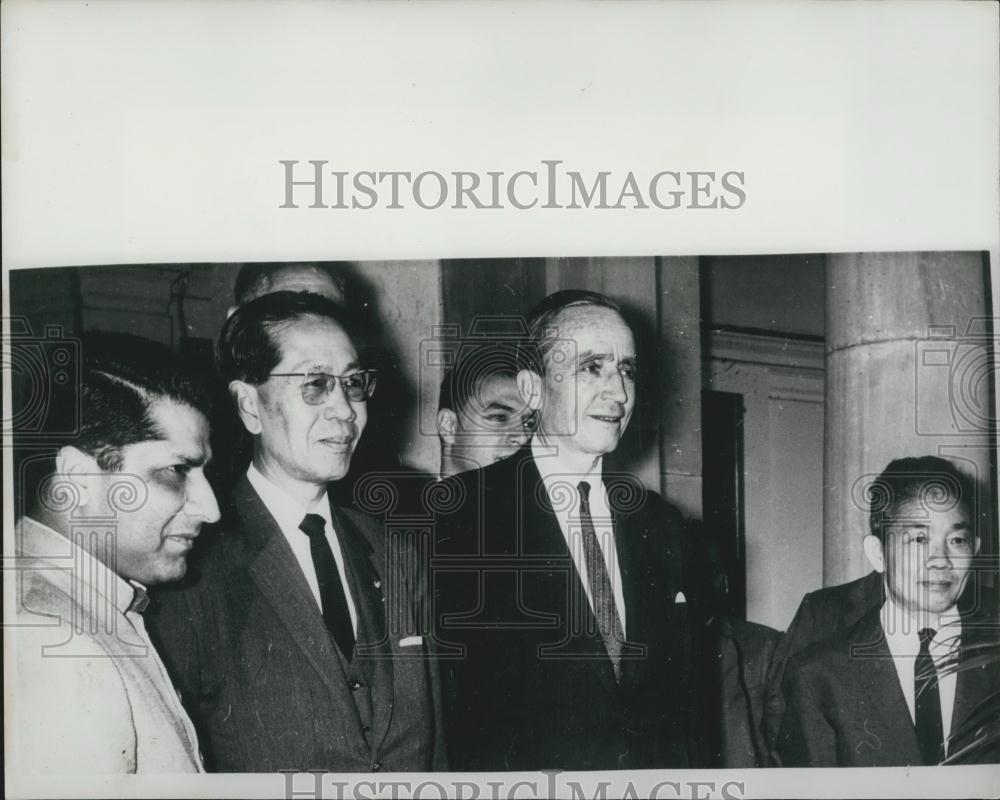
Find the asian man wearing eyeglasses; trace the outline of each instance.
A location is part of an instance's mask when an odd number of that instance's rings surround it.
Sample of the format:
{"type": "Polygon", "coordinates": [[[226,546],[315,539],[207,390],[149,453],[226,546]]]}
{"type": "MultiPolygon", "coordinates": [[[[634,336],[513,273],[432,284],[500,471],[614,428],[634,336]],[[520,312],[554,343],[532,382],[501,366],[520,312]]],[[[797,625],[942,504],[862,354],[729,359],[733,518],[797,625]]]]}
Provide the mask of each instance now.
{"type": "Polygon", "coordinates": [[[240,306],[223,327],[217,350],[218,366],[235,402],[237,414],[253,440],[253,461],[233,491],[227,517],[197,562],[196,573],[177,590],[162,594],[153,625],[164,659],[198,731],[208,770],[224,772],[325,771],[329,772],[428,771],[445,769],[438,670],[418,618],[427,590],[407,542],[386,536],[376,519],[338,506],[330,497],[329,486],[347,473],[353,453],[367,421],[367,402],[375,388],[375,372],[364,367],[341,308],[327,298],[305,292],[278,291],[240,306]]]}

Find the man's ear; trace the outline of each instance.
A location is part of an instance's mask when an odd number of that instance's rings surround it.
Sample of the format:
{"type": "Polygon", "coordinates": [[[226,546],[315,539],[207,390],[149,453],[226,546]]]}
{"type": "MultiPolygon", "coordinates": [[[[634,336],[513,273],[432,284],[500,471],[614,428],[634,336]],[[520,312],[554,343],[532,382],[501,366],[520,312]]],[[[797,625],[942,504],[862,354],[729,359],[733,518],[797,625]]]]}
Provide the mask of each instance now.
{"type": "Polygon", "coordinates": [[[458,424],[457,414],[452,409],[443,408],[438,411],[437,418],[437,430],[440,437],[444,442],[450,445],[454,445],[458,424]]]}
{"type": "Polygon", "coordinates": [[[871,534],[864,536],[863,545],[865,554],[870,564],[878,573],[885,573],[885,564],[883,544],[879,538],[871,534]]]}
{"type": "Polygon", "coordinates": [[[517,384],[518,390],[523,400],[531,409],[536,411],[541,408],[541,397],[542,379],[540,375],[532,370],[523,369],[518,372],[517,379],[517,384]]]}
{"type": "Polygon", "coordinates": [[[97,463],[96,458],[73,446],[67,445],[60,448],[55,458],[55,470],[57,475],[61,476],[62,480],[70,482],[76,490],[79,499],[78,506],[84,506],[89,503],[94,489],[93,483],[99,474],[104,472],[97,463]]]}
{"type": "Polygon", "coordinates": [[[257,387],[240,380],[234,380],[229,383],[229,390],[235,402],[238,414],[247,431],[253,435],[259,435],[262,431],[260,419],[260,409],[261,401],[257,387]]]}

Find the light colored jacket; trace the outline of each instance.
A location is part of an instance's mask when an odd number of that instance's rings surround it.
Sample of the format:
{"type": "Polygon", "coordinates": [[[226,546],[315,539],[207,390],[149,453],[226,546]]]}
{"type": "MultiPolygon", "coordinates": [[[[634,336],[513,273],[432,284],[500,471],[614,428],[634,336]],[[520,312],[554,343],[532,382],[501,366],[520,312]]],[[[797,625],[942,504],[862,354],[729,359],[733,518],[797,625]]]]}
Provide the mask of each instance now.
{"type": "Polygon", "coordinates": [[[6,613],[5,644],[8,688],[5,733],[8,769],[27,774],[79,773],[100,774],[140,773],[155,774],[203,772],[195,733],[157,653],[148,639],[138,605],[145,596],[69,539],[28,517],[18,522],[18,552],[15,560],[17,595],[13,610],[6,613]]]}

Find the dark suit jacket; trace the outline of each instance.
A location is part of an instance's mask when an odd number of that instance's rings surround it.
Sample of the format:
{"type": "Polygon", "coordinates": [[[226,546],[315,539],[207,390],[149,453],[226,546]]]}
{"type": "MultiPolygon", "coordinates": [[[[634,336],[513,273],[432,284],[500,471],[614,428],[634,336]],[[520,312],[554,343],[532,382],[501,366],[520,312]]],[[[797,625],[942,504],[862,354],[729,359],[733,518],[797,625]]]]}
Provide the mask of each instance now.
{"type": "Polygon", "coordinates": [[[683,767],[700,763],[699,743],[689,729],[691,640],[686,606],[681,595],[680,514],[657,495],[624,478],[604,475],[614,519],[617,552],[623,583],[627,646],[621,685],[616,680],[592,612],[528,446],[513,456],[484,469],[458,475],[441,484],[441,511],[436,520],[433,572],[436,634],[447,674],[446,723],[451,767],[460,770],[605,769],[683,767]]]}
{"type": "MultiPolygon", "coordinates": [[[[785,711],[785,701],[782,693],[784,669],[788,659],[815,643],[846,633],[868,612],[881,606],[885,599],[883,575],[874,570],[863,577],[847,583],[824,588],[805,595],[775,655],[768,681],[768,691],[765,712],[765,736],[771,748],[772,762],[777,760],[776,743],[778,732],[785,711]]],[[[960,611],[981,617],[996,618],[997,598],[994,589],[984,580],[971,579],[958,603],[960,611]]]]}
{"type": "MultiPolygon", "coordinates": [[[[879,618],[879,606],[869,611],[848,632],[816,644],[790,659],[785,670],[784,691],[787,707],[777,740],[781,766],[903,766],[923,764],[915,731],[879,618]]],[[[962,645],[951,730],[952,738],[969,729],[969,723],[992,694],[1000,690],[1000,651],[997,647],[995,629],[981,620],[963,618],[962,645]]],[[[981,752],[977,755],[989,761],[997,759],[995,743],[991,754],[981,752]]],[[[949,747],[949,756],[956,754],[956,743],[949,747]]]]}
{"type": "Polygon", "coordinates": [[[426,614],[426,582],[411,547],[400,539],[386,541],[380,525],[364,514],[331,507],[347,566],[348,582],[359,616],[358,645],[351,663],[341,657],[293,553],[270,513],[244,476],[233,491],[231,524],[208,534],[211,538],[181,585],[160,592],[148,622],[153,638],[194,722],[208,770],[268,772],[283,770],[367,771],[440,770],[446,766],[441,730],[441,700],[437,664],[431,657],[429,631],[422,631],[418,620],[426,614]],[[411,645],[404,640],[424,633],[422,644],[411,645]]]}
{"type": "Polygon", "coordinates": [[[706,708],[718,722],[719,730],[710,737],[718,745],[712,753],[712,766],[731,768],[763,767],[769,765],[762,724],[768,672],[776,649],[782,638],[782,634],[766,626],[733,618],[725,617],[715,621],[709,630],[714,634],[713,646],[709,651],[711,659],[703,658],[698,661],[698,668],[704,677],[714,683],[705,694],[706,708]]]}
{"type": "Polygon", "coordinates": [[[880,607],[885,599],[882,575],[874,570],[863,577],[847,583],[820,589],[806,594],[803,598],[792,622],[787,630],[782,654],[787,658],[800,652],[812,644],[848,631],[871,609],[880,607]]]}

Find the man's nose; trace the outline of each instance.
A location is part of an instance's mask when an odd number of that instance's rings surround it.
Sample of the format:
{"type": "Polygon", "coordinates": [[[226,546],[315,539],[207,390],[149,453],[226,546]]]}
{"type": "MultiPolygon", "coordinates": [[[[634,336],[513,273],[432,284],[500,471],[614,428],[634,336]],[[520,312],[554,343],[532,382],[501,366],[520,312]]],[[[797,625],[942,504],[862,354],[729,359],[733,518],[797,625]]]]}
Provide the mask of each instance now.
{"type": "Polygon", "coordinates": [[[187,508],[189,516],[198,518],[207,523],[214,523],[220,519],[220,510],[213,490],[205,475],[201,473],[193,476],[190,480],[187,495],[187,508]]]}
{"type": "Polygon", "coordinates": [[[942,568],[950,568],[952,564],[947,545],[944,541],[936,541],[932,539],[929,543],[926,562],[929,567],[942,568]]]}
{"type": "Polygon", "coordinates": [[[623,405],[628,401],[628,394],[626,390],[625,379],[623,375],[619,372],[615,371],[609,377],[604,390],[604,394],[611,399],[623,405]]]}
{"type": "Polygon", "coordinates": [[[329,393],[324,404],[323,413],[327,419],[335,419],[345,421],[353,421],[356,417],[356,411],[347,396],[343,386],[339,380],[337,380],[334,387],[329,393]]]}

